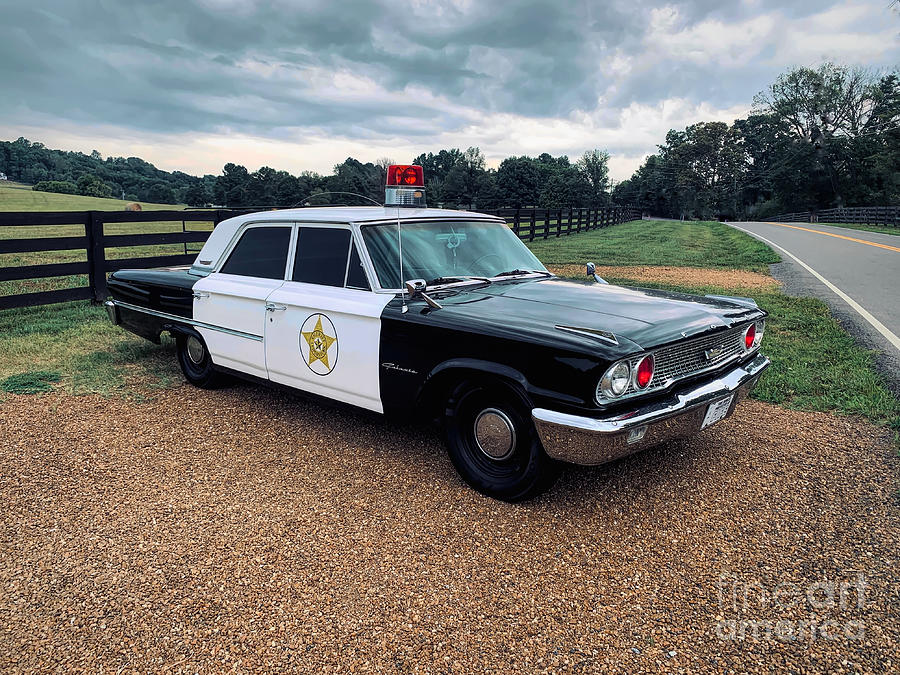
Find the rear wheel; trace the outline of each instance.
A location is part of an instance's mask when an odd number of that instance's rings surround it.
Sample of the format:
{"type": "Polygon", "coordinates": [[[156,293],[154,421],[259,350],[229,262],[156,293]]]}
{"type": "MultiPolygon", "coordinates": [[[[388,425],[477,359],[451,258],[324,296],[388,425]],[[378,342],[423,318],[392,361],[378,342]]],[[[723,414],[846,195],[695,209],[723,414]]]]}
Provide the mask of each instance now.
{"type": "Polygon", "coordinates": [[[222,382],[222,375],[215,371],[207,348],[202,338],[196,335],[176,335],[176,348],[178,361],[185,378],[192,384],[197,387],[210,389],[219,386],[222,382]]]}
{"type": "Polygon", "coordinates": [[[524,397],[510,386],[498,381],[469,381],[459,383],[448,396],[443,422],[444,436],[450,458],[460,475],[471,487],[488,496],[508,502],[522,501],[543,493],[553,485],[559,475],[559,465],[544,452],[530,417],[530,409],[524,397]]]}

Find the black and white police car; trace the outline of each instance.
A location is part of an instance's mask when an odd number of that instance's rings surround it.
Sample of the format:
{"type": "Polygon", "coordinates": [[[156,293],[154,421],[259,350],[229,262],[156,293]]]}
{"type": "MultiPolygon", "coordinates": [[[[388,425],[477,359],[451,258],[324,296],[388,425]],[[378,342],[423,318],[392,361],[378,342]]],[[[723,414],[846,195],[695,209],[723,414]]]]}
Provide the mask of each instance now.
{"type": "Polygon", "coordinates": [[[107,309],[113,323],[156,342],[165,331],[176,338],[178,361],[189,383],[212,388],[227,374],[273,383],[380,413],[406,416],[426,414],[440,421],[450,458],[467,484],[487,495],[511,502],[546,491],[555,479],[561,463],[600,464],[679,436],[692,435],[730,415],[770,363],[759,351],[766,314],[750,299],[687,295],[609,285],[594,275],[584,282],[563,280],[550,273],[500,218],[477,213],[425,208],[423,170],[415,165],[389,168],[385,207],[334,207],[268,211],[231,218],[217,225],[191,267],[117,271],[110,276],[107,309]]]}

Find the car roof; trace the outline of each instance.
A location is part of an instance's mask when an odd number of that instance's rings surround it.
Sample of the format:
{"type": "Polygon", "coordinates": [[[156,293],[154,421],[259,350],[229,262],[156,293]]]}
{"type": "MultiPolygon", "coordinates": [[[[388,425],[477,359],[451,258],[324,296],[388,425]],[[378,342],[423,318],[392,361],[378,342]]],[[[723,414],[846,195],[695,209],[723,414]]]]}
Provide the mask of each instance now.
{"type": "Polygon", "coordinates": [[[499,219],[495,216],[467,211],[434,208],[384,207],[351,207],[341,206],[339,207],[312,207],[264,211],[240,215],[223,222],[240,224],[249,221],[282,221],[352,223],[374,222],[399,219],[406,220],[439,219],[499,219]]]}
{"type": "Polygon", "coordinates": [[[378,222],[413,221],[479,220],[483,221],[506,222],[501,218],[485,214],[454,210],[440,209],[372,206],[374,207],[312,207],[293,209],[281,209],[243,214],[224,220],[217,224],[210,234],[191,268],[196,273],[207,273],[214,269],[218,261],[226,251],[231,240],[246,223],[275,222],[325,223],[340,224],[378,222]]]}

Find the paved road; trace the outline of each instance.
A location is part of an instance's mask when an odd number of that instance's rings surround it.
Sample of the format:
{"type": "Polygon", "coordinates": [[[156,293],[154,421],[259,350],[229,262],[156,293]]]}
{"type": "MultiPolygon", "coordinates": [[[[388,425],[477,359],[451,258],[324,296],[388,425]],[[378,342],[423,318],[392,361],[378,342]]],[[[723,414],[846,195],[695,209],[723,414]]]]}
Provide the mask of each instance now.
{"type": "Polygon", "coordinates": [[[811,224],[743,222],[729,224],[770,243],[781,256],[784,262],[772,266],[773,276],[782,281],[788,294],[818,297],[825,301],[838,319],[865,347],[877,350],[878,365],[896,393],[900,393],[900,236],[811,224]]]}

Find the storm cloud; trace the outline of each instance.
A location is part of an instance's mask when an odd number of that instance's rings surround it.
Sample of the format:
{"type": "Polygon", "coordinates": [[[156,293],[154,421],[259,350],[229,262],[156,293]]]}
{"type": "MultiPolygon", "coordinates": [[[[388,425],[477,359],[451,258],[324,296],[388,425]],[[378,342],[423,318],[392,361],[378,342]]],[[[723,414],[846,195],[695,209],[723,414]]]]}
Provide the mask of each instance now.
{"type": "MultiPolygon", "coordinates": [[[[394,148],[436,150],[443,144],[480,145],[490,157],[531,152],[534,141],[549,141],[548,151],[574,153],[600,146],[636,159],[652,150],[669,125],[683,125],[701,114],[722,118],[748,108],[754,95],[787,67],[831,59],[850,64],[887,66],[897,63],[900,22],[884,0],[827,3],[754,0],[730,3],[706,0],[662,5],[638,1],[520,0],[497,2],[407,0],[403,2],[348,0],[332,3],[243,0],[91,0],[20,3],[1,0],[4,21],[0,28],[0,129],[11,136],[19,127],[48,137],[35,139],[50,144],[61,128],[88,138],[135,133],[144,139],[205,138],[252,138],[302,146],[311,139],[333,139],[365,160],[394,148]]],[[[304,163],[282,168],[324,168],[325,159],[306,154],[304,163]]],[[[129,148],[109,148],[115,154],[132,154],[129,148]]]]}

